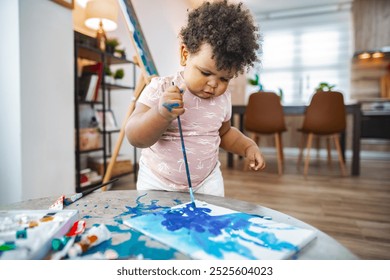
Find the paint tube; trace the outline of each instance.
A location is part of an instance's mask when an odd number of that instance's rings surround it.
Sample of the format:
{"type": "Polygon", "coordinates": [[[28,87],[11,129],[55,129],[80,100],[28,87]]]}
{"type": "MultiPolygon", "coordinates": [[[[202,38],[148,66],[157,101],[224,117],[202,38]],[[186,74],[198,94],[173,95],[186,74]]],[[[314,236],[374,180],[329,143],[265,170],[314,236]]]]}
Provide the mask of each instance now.
{"type": "Polygon", "coordinates": [[[66,237],[69,239],[62,250],[55,253],[51,256],[51,259],[54,260],[59,260],[65,257],[67,257],[66,256],[74,243],[76,238],[75,236],[71,237],[66,237]]]}
{"type": "Polygon", "coordinates": [[[65,195],[61,195],[49,208],[49,209],[56,210],[63,210],[65,195]]]}
{"type": "Polygon", "coordinates": [[[66,235],[61,238],[59,238],[53,239],[52,244],[52,249],[59,252],[54,253],[51,258],[54,260],[58,260],[63,258],[67,255],[69,250],[73,245],[77,236],[81,235],[85,230],[86,226],[86,222],[82,220],[78,220],[80,221],[76,221],[66,235]]]}
{"type": "Polygon", "coordinates": [[[72,258],[79,256],[85,252],[90,248],[99,244],[111,238],[111,234],[107,227],[103,224],[101,224],[101,225],[97,227],[95,226],[90,229],[86,234],[82,236],[81,240],[73,245],[72,248],[69,249],[68,254],[69,257],[72,258]]]}

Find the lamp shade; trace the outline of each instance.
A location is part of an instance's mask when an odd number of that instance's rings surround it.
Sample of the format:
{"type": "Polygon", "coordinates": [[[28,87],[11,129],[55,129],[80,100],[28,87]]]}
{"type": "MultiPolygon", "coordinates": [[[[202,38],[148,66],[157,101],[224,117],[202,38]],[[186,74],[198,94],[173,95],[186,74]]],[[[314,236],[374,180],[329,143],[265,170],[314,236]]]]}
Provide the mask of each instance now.
{"type": "Polygon", "coordinates": [[[92,0],[87,3],[85,12],[86,16],[85,25],[90,28],[98,31],[100,22],[102,22],[103,28],[106,31],[112,31],[117,28],[117,24],[118,8],[115,2],[111,0],[92,0]]]}

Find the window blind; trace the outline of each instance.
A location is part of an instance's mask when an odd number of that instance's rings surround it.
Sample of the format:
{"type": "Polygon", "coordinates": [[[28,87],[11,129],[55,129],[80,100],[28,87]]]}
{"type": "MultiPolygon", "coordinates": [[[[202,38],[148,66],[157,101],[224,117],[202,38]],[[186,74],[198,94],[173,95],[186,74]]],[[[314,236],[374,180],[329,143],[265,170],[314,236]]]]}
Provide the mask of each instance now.
{"type": "Polygon", "coordinates": [[[262,36],[262,46],[261,63],[255,70],[259,75],[264,90],[278,91],[283,89],[283,101],[287,103],[302,102],[308,102],[320,82],[326,82],[335,86],[335,90],[342,92],[347,100],[350,94],[350,73],[352,53],[352,17],[350,7],[341,10],[337,9],[321,13],[271,19],[258,19],[262,36]]]}

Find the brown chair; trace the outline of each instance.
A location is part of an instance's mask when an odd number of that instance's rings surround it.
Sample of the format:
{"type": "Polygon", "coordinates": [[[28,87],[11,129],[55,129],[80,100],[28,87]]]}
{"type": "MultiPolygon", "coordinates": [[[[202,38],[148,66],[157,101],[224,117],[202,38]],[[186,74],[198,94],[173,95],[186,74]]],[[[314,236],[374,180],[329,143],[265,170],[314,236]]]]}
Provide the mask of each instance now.
{"type": "MultiPolygon", "coordinates": [[[[286,131],[283,108],[280,102],[280,97],[272,92],[257,92],[250,95],[246,109],[244,119],[244,127],[246,131],[252,133],[252,139],[258,144],[260,134],[274,134],[277,153],[278,167],[278,172],[281,176],[283,172],[283,163],[284,159],[282,143],[282,132],[286,131]]],[[[245,167],[247,170],[248,165],[247,161],[245,167]]]]}
{"type": "MultiPolygon", "coordinates": [[[[304,175],[307,176],[310,158],[310,150],[312,146],[313,136],[325,136],[334,140],[335,146],[337,150],[342,175],[346,176],[347,174],[343,156],[341,150],[339,136],[340,138],[340,133],[344,132],[346,128],[346,114],[343,95],[339,92],[333,91],[318,91],[313,96],[309,105],[306,110],[302,127],[299,131],[303,133],[302,137],[307,136],[307,142],[306,146],[307,152],[304,167],[304,175]]],[[[301,163],[304,145],[302,140],[298,161],[298,167],[301,163]]],[[[328,161],[330,161],[330,141],[327,142],[328,156],[328,161]]]]}

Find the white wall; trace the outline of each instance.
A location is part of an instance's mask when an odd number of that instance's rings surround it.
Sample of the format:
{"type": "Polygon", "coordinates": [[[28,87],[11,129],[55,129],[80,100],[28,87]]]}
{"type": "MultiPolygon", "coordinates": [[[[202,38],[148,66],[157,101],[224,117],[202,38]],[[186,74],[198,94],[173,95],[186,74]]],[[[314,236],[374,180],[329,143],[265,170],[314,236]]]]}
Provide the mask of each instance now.
{"type": "MultiPolygon", "coordinates": [[[[171,75],[182,69],[179,62],[179,46],[180,42],[178,38],[179,31],[186,21],[187,17],[187,9],[191,9],[188,1],[178,0],[159,0],[157,5],[155,0],[131,0],[135,10],[143,32],[147,42],[158,72],[160,76],[171,75]]],[[[121,124],[128,108],[132,95],[125,91],[112,91],[112,106],[119,124],[121,124]]],[[[120,12],[118,22],[118,29],[107,34],[108,37],[117,37],[126,49],[128,58],[133,59],[134,51],[125,23],[120,12]]],[[[133,147],[124,139],[121,146],[120,154],[127,154],[133,157],[133,147]]],[[[131,75],[126,74],[124,82],[126,84],[131,83],[131,75]]],[[[113,147],[117,140],[117,135],[113,135],[113,147]]],[[[117,68],[123,68],[123,66],[117,66],[117,68]]],[[[140,151],[137,152],[139,157],[140,151]]]]}
{"type": "MultiPolygon", "coordinates": [[[[0,206],[23,200],[71,193],[75,191],[74,124],[74,112],[73,95],[74,91],[73,40],[73,32],[72,11],[48,0],[37,0],[33,1],[23,0],[1,0],[0,5],[0,26],[7,26],[6,33],[2,32],[1,36],[8,44],[0,44],[0,108],[3,113],[0,124],[0,206]]],[[[132,0],[133,4],[160,76],[169,75],[181,69],[179,62],[179,41],[177,36],[187,17],[188,1],[178,0],[139,0],[132,0]]],[[[127,111],[132,95],[128,92],[114,91],[112,95],[112,106],[116,114],[117,120],[120,124],[127,111]]],[[[126,48],[128,57],[131,59],[134,53],[128,32],[124,26],[123,19],[119,19],[119,27],[117,31],[109,33],[107,37],[118,37],[126,48]]],[[[132,155],[133,149],[124,139],[121,153],[132,155]]],[[[124,78],[131,81],[131,73],[124,78]]],[[[113,146],[117,142],[114,137],[113,146]]]]}
{"type": "Polygon", "coordinates": [[[23,200],[65,194],[74,192],[75,181],[74,160],[74,111],[73,107],[74,79],[72,11],[50,1],[44,0],[32,1],[22,0],[16,1],[8,0],[0,3],[0,22],[3,26],[7,26],[7,32],[2,37],[9,38],[11,43],[1,45],[1,62],[0,66],[1,82],[1,109],[6,112],[6,120],[1,119],[0,195],[0,205],[7,204],[23,200]],[[7,21],[8,16],[11,20],[7,21]]]}
{"type": "Polygon", "coordinates": [[[170,75],[181,69],[179,62],[179,42],[178,35],[182,26],[186,23],[187,15],[187,11],[190,7],[188,1],[176,0],[160,0],[157,6],[155,0],[133,0],[132,2],[140,23],[160,76],[170,75]]]}
{"type": "Polygon", "coordinates": [[[18,1],[7,0],[0,3],[0,26],[4,27],[7,26],[7,32],[1,32],[2,41],[8,44],[0,44],[0,110],[2,114],[0,118],[0,206],[9,202],[13,202],[21,199],[22,188],[21,167],[21,123],[20,82],[19,37],[19,18],[18,20],[19,5],[18,1]]]}

